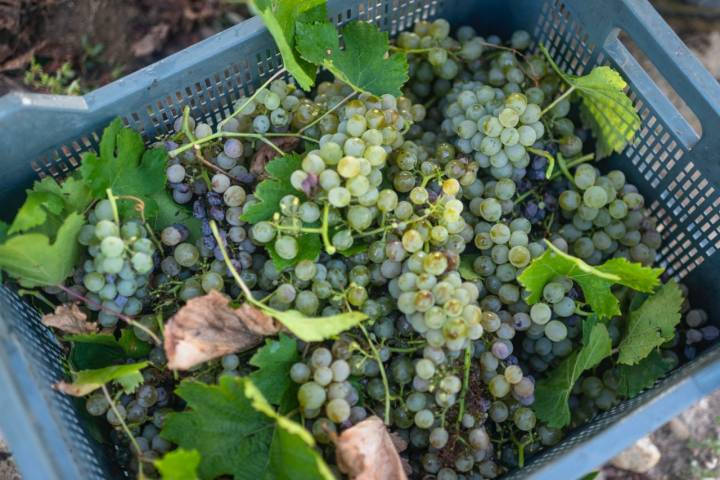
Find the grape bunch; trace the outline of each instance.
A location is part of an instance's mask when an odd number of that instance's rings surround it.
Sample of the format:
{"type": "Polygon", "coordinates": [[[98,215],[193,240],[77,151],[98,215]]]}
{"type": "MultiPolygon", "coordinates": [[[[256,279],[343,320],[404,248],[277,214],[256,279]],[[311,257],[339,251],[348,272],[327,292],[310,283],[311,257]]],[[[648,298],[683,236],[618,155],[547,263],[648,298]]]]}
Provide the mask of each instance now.
{"type": "Polygon", "coordinates": [[[542,90],[536,87],[529,88],[525,93],[515,92],[508,95],[501,89],[479,82],[458,83],[447,97],[449,103],[445,113],[446,117],[441,126],[447,137],[455,137],[454,143],[460,152],[473,155],[474,159],[481,168],[489,169],[489,173],[497,179],[508,178],[522,178],[530,162],[530,157],[526,149],[542,139],[545,133],[544,125],[540,120],[543,97],[542,90]]]}
{"type": "Polygon", "coordinates": [[[142,223],[136,220],[118,222],[115,209],[110,200],[101,200],[87,216],[88,223],[82,227],[77,241],[87,248],[87,258],[75,276],[75,281],[87,291],[88,306],[91,310],[98,311],[98,321],[105,328],[116,326],[119,318],[117,314],[132,316],[140,314],[149,300],[148,289],[151,275],[155,268],[157,248],[148,235],[148,231],[142,223]]]}
{"type": "Polygon", "coordinates": [[[348,381],[351,373],[351,367],[347,361],[350,352],[346,349],[341,353],[336,347],[332,350],[323,347],[319,347],[311,353],[308,363],[300,362],[293,365],[290,371],[290,376],[294,382],[301,384],[298,393],[298,401],[305,417],[309,419],[315,419],[312,432],[319,431],[320,436],[325,435],[328,421],[334,424],[352,424],[352,419],[356,422],[365,418],[366,413],[362,407],[355,407],[359,400],[359,394],[353,385],[348,381]],[[342,355],[347,358],[335,358],[333,353],[342,355]]]}
{"type": "Polygon", "coordinates": [[[635,186],[627,183],[624,174],[617,170],[612,170],[606,175],[600,175],[596,168],[588,164],[580,164],[574,171],[574,186],[562,192],[558,199],[561,215],[568,221],[557,228],[557,236],[554,240],[558,247],[592,264],[599,264],[611,257],[621,256],[646,265],[651,264],[661,243],[661,237],[657,231],[655,222],[644,209],[644,199],[635,186]]]}
{"type": "MultiPolygon", "coordinates": [[[[144,468],[146,474],[155,472],[152,466],[152,460],[161,458],[164,454],[173,449],[173,445],[159,435],[168,413],[172,412],[172,386],[167,375],[157,369],[143,370],[143,382],[132,395],[123,394],[118,402],[112,408],[104,393],[97,391],[88,396],[85,402],[85,409],[92,416],[104,416],[109,424],[114,428],[111,437],[117,449],[122,447],[125,452],[135,451],[135,445],[131,445],[121,429],[122,421],[130,428],[133,433],[135,443],[139,449],[144,461],[148,461],[144,468]]],[[[121,454],[121,462],[132,471],[138,471],[138,458],[121,454]]]]}

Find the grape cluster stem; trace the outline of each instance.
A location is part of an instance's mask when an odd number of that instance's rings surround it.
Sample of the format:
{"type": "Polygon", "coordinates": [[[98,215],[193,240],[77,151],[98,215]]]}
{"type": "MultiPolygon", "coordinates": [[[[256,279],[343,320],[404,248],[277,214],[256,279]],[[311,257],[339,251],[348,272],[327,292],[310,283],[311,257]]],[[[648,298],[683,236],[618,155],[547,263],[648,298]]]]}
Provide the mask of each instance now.
{"type": "Polygon", "coordinates": [[[157,345],[162,345],[162,341],[160,339],[154,332],[135,320],[121,313],[108,308],[76,292],[62,284],[57,284],[55,286],[70,296],[78,300],[82,301],[88,305],[98,308],[112,315],[116,316],[128,324],[141,330],[147,334],[157,345]]]}

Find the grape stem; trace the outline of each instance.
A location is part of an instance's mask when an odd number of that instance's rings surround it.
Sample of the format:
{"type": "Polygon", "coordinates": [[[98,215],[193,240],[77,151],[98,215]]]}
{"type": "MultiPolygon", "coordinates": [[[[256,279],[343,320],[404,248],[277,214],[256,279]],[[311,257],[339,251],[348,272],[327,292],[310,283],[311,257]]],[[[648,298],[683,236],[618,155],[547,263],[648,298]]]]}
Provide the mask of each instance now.
{"type": "Polygon", "coordinates": [[[518,449],[518,464],[519,468],[524,467],[525,460],[524,451],[525,447],[531,444],[533,440],[532,432],[529,436],[529,438],[521,442],[516,439],[515,435],[511,431],[511,437],[512,441],[518,449]]]}
{"type": "Polygon", "coordinates": [[[250,138],[259,140],[271,147],[280,155],[285,155],[286,152],[277,147],[269,138],[278,137],[297,137],[318,144],[318,140],[308,136],[294,133],[268,133],[264,134],[250,133],[228,132],[221,131],[202,138],[193,140],[189,143],[182,145],[168,153],[170,157],[176,157],[180,154],[190,149],[197,148],[201,145],[220,138],[250,138]]]}
{"type": "Polygon", "coordinates": [[[153,242],[158,249],[162,252],[162,244],[156,236],[152,228],[148,224],[144,213],[145,209],[145,202],[138,197],[130,195],[125,195],[115,196],[108,188],[108,196],[112,199],[110,203],[114,205],[114,200],[128,200],[132,201],[136,203],[135,209],[139,214],[142,222],[145,226],[153,242]]]}
{"type": "Polygon", "coordinates": [[[548,160],[548,166],[546,170],[545,177],[546,179],[550,179],[556,162],[555,157],[548,152],[544,150],[537,148],[530,147],[526,147],[526,150],[536,155],[544,157],[548,160]]]}
{"type": "Polygon", "coordinates": [[[142,463],[140,460],[142,456],[142,451],[137,441],[128,427],[117,408],[115,402],[108,392],[106,385],[102,384],[101,388],[104,395],[109,404],[110,408],[120,423],[121,427],[129,439],[138,457],[139,478],[143,478],[142,463]]]}
{"type": "Polygon", "coordinates": [[[459,407],[458,416],[456,420],[456,425],[460,425],[465,412],[465,402],[467,391],[469,387],[469,383],[470,371],[472,356],[472,344],[473,343],[469,342],[465,350],[464,361],[464,367],[463,384],[459,399],[459,407]]]}
{"type": "Polygon", "coordinates": [[[259,94],[263,90],[269,86],[273,81],[286,72],[285,68],[283,67],[276,72],[257,89],[253,93],[253,94],[227,117],[220,122],[217,127],[217,132],[221,131],[223,126],[232,118],[240,114],[259,94]]]}
{"type": "MultiPolygon", "coordinates": [[[[420,54],[427,53],[431,52],[435,48],[440,48],[442,47],[426,48],[404,48],[390,45],[389,49],[391,50],[407,54],[420,54]]],[[[454,59],[460,61],[459,56],[450,49],[445,49],[448,55],[454,59]]]]}
{"type": "Polygon", "coordinates": [[[573,176],[570,172],[564,158],[560,152],[558,152],[557,157],[558,161],[558,165],[562,174],[570,181],[571,185],[576,186],[575,181],[573,176]]]}
{"type": "Polygon", "coordinates": [[[385,391],[384,408],[384,424],[390,426],[390,392],[388,378],[381,358],[377,349],[364,326],[362,324],[358,324],[358,328],[362,331],[372,351],[374,359],[378,364],[381,377],[385,391]]]}
{"type": "Polygon", "coordinates": [[[335,253],[336,249],[330,241],[329,236],[329,203],[325,203],[323,210],[323,218],[320,232],[325,248],[326,252],[331,255],[335,253]]]}
{"type": "Polygon", "coordinates": [[[248,302],[261,308],[266,308],[264,304],[254,299],[250,290],[240,276],[235,267],[230,260],[220,235],[216,224],[214,220],[210,220],[210,227],[213,235],[221,251],[224,260],[234,279],[243,292],[248,302]]]}
{"type": "Polygon", "coordinates": [[[118,228],[120,228],[120,224],[118,208],[117,207],[115,196],[113,195],[112,191],[109,187],[106,191],[111,207],[114,219],[116,224],[118,228]]]}
{"type": "Polygon", "coordinates": [[[156,334],[142,324],[127,316],[121,313],[108,308],[103,305],[92,300],[84,296],[61,284],[57,284],[56,287],[60,289],[75,299],[82,301],[88,305],[104,311],[119,318],[130,325],[139,329],[146,333],[157,345],[162,345],[162,341],[158,338],[156,334]]]}
{"type": "Polygon", "coordinates": [[[345,97],[335,105],[309,124],[301,128],[297,133],[301,134],[305,131],[311,128],[319,122],[328,115],[336,110],[348,101],[359,92],[353,91],[345,97]]]}
{"type": "Polygon", "coordinates": [[[330,255],[336,253],[337,249],[332,244],[329,238],[329,204],[325,203],[323,211],[323,217],[321,227],[299,227],[282,225],[275,221],[272,222],[273,227],[279,232],[286,231],[297,233],[298,232],[320,234],[326,251],[330,255]]]}
{"type": "Polygon", "coordinates": [[[551,110],[560,102],[569,96],[576,88],[574,85],[569,88],[554,100],[546,107],[541,111],[540,116],[541,117],[551,110]]]}

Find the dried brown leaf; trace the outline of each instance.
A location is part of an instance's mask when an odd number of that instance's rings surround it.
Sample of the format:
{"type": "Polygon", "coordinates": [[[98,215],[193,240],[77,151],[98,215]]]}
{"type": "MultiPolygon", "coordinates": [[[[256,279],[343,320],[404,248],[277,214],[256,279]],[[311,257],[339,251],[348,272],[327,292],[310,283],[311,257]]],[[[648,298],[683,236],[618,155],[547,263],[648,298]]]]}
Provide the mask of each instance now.
{"type": "Polygon", "coordinates": [[[397,453],[408,446],[403,442],[395,443],[381,419],[373,416],[342,432],[336,443],[336,457],[338,466],[342,472],[348,475],[350,479],[361,480],[405,480],[407,477],[403,462],[397,453]]]}
{"type": "Polygon", "coordinates": [[[70,304],[68,305],[60,305],[56,307],[54,313],[43,315],[42,319],[42,323],[47,326],[56,328],[64,332],[75,334],[80,334],[95,333],[98,329],[96,322],[87,322],[87,315],[78,308],[77,304],[70,304]]]}
{"type": "MultiPolygon", "coordinates": [[[[278,152],[270,146],[264,143],[263,143],[254,155],[250,167],[250,172],[252,173],[260,180],[261,180],[268,176],[264,166],[278,155],[278,152]]],[[[271,140],[281,151],[288,152],[293,150],[299,145],[300,139],[299,137],[279,137],[271,140]]]]}
{"type": "Polygon", "coordinates": [[[250,305],[244,304],[235,310],[230,307],[228,298],[214,290],[206,295],[189,300],[168,322],[164,330],[164,345],[169,369],[186,370],[200,363],[232,353],[249,349],[259,344],[265,336],[277,333],[279,328],[272,318],[250,305]]]}

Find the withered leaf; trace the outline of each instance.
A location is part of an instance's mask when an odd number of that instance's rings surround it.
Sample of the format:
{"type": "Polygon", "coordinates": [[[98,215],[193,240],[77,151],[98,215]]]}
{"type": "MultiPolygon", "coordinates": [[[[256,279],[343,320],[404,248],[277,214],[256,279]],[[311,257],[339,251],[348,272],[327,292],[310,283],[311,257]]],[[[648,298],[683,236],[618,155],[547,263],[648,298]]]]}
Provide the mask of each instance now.
{"type": "Polygon", "coordinates": [[[93,333],[97,331],[99,326],[94,322],[87,322],[87,316],[77,305],[73,303],[74,304],[60,305],[56,307],[54,313],[43,315],[42,319],[42,323],[49,327],[53,327],[65,332],[75,334],[82,334],[93,333]]]}
{"type": "MultiPolygon", "coordinates": [[[[263,143],[254,155],[250,167],[250,172],[254,174],[260,181],[268,176],[265,168],[266,164],[278,155],[277,151],[267,144],[263,143]]],[[[279,137],[271,140],[279,149],[285,152],[290,152],[298,146],[300,141],[300,137],[279,137]]]]}
{"type": "Polygon", "coordinates": [[[164,329],[164,346],[169,369],[186,370],[200,363],[232,353],[249,349],[259,344],[264,337],[279,332],[279,327],[272,318],[250,305],[244,304],[235,310],[230,307],[228,298],[216,291],[212,291],[206,295],[189,300],[168,322],[164,329]]]}
{"type": "Polygon", "coordinates": [[[406,444],[396,444],[393,440],[382,420],[375,415],[342,432],[336,443],[336,454],[337,464],[341,471],[348,475],[350,479],[361,480],[403,480],[407,478],[403,463],[399,455],[399,451],[405,448],[406,444]]]}

